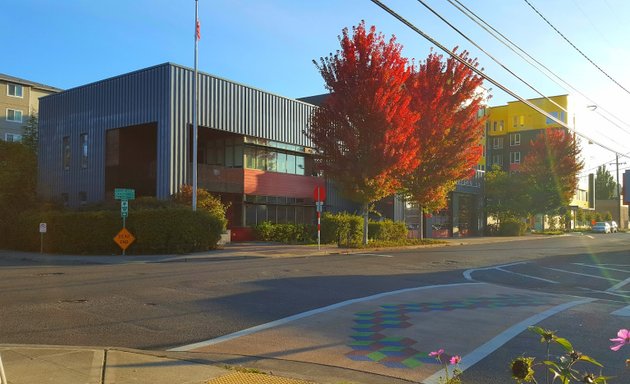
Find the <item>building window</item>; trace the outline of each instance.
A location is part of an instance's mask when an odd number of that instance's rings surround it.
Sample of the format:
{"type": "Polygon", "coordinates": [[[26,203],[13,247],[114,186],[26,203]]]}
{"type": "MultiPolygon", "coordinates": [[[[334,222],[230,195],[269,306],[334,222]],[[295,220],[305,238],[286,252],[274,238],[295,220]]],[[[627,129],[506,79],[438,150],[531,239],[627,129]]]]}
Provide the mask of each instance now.
{"type": "Polygon", "coordinates": [[[502,149],[503,147],[503,137],[497,137],[493,138],[493,149],[502,149]]]}
{"type": "MultiPolygon", "coordinates": [[[[555,124],[555,121],[549,117],[547,117],[546,120],[546,124],[549,125],[551,124],[555,124]]],[[[557,119],[559,115],[557,111],[553,111],[549,113],[552,116],[557,119]]]]}
{"type": "Polygon", "coordinates": [[[521,141],[521,138],[520,133],[515,133],[517,134],[511,134],[510,137],[510,146],[515,146],[520,145],[521,141]]]}
{"type": "Polygon", "coordinates": [[[513,116],[513,126],[514,128],[517,127],[518,123],[518,116],[513,116]]]}
{"type": "Polygon", "coordinates": [[[522,128],[525,124],[525,117],[524,115],[520,115],[519,118],[519,123],[522,128]]]}
{"type": "Polygon", "coordinates": [[[495,164],[501,166],[503,165],[503,156],[499,154],[497,154],[492,156],[492,162],[493,166],[495,164]]]}
{"type": "Polygon", "coordinates": [[[22,135],[9,133],[6,133],[5,136],[5,141],[10,142],[21,142],[22,140],[22,135]]]}
{"type": "Polygon", "coordinates": [[[85,169],[88,165],[88,133],[84,133],[80,135],[81,155],[81,168],[85,169]]]}
{"type": "Polygon", "coordinates": [[[510,152],[510,164],[520,164],[521,160],[521,153],[519,152],[510,152]]]}
{"type": "Polygon", "coordinates": [[[18,110],[8,109],[6,111],[6,120],[11,122],[15,122],[22,123],[23,119],[22,118],[22,111],[18,110]]]}
{"type": "Polygon", "coordinates": [[[21,98],[23,97],[23,89],[22,85],[16,84],[9,84],[11,83],[7,84],[7,95],[9,96],[21,98]]]}
{"type": "Polygon", "coordinates": [[[499,131],[501,131],[502,132],[504,128],[504,122],[505,121],[501,120],[499,122],[499,131]]]}
{"type": "Polygon", "coordinates": [[[69,136],[64,136],[63,139],[62,149],[63,153],[63,166],[64,170],[69,170],[70,168],[71,155],[70,138],[69,136]]]}
{"type": "Polygon", "coordinates": [[[83,191],[82,191],[78,193],[79,199],[79,203],[82,207],[83,206],[87,205],[87,193],[83,191]]]}
{"type": "Polygon", "coordinates": [[[493,123],[493,131],[496,132],[497,130],[498,123],[499,122],[495,121],[493,123]]]}

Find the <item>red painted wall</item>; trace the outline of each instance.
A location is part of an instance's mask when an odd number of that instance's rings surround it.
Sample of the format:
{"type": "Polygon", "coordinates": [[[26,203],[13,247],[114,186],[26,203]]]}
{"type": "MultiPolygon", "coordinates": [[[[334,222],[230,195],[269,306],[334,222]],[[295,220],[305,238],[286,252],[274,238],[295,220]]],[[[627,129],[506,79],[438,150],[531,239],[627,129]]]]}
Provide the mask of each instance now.
{"type": "Polygon", "coordinates": [[[312,198],[314,189],[316,185],[324,186],[324,180],[320,178],[309,176],[304,176],[263,171],[251,169],[244,169],[244,193],[254,195],[281,196],[300,198],[312,198]]]}

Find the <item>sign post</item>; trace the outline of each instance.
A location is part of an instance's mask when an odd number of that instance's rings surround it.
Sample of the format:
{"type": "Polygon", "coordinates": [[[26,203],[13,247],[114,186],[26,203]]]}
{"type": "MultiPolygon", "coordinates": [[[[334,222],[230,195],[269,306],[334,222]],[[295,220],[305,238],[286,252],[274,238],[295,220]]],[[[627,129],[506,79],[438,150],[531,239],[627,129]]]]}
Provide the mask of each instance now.
{"type": "Polygon", "coordinates": [[[114,196],[116,200],[120,200],[121,207],[122,229],[116,236],[113,240],[121,247],[124,257],[126,248],[136,239],[126,228],[126,219],[128,216],[129,208],[128,201],[135,199],[135,189],[128,189],[116,188],[114,192],[114,196]]]}
{"type": "Polygon", "coordinates": [[[315,186],[314,193],[313,197],[316,203],[317,217],[317,233],[318,251],[322,250],[321,249],[321,213],[323,210],[323,203],[326,197],[326,191],[324,187],[320,186],[315,186]]]}
{"type": "Polygon", "coordinates": [[[48,232],[47,231],[47,223],[41,223],[39,224],[40,240],[40,253],[43,253],[43,249],[44,233],[48,232]]]}

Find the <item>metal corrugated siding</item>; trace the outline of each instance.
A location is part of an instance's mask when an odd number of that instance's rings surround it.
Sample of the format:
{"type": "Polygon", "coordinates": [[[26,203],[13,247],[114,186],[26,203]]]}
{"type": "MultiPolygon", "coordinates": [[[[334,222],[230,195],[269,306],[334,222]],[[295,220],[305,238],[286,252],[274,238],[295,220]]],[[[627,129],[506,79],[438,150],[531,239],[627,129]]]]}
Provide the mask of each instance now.
{"type": "MultiPolygon", "coordinates": [[[[104,200],[106,130],[147,123],[157,123],[157,196],[164,199],[176,191],[181,184],[189,182],[189,127],[192,123],[192,92],[193,70],[166,62],[161,65],[126,74],[42,98],[40,106],[40,158],[39,193],[46,198],[59,197],[61,193],[68,193],[71,205],[77,205],[79,191],[87,192],[89,202],[104,200]],[[87,171],[80,169],[79,135],[85,132],[89,135],[89,163],[87,171]],[[62,140],[63,136],[70,136],[72,149],[71,169],[65,172],[62,167],[62,140]]],[[[311,146],[311,142],[303,133],[307,128],[313,105],[272,94],[223,79],[199,73],[199,125],[238,134],[253,136],[296,145],[311,146]]]]}
{"type": "MultiPolygon", "coordinates": [[[[161,65],[76,88],[57,94],[45,97],[40,100],[40,167],[38,188],[41,195],[46,198],[59,198],[62,193],[68,193],[71,206],[77,204],[79,191],[87,192],[88,202],[95,202],[104,200],[105,164],[105,137],[108,129],[154,122],[158,122],[158,132],[168,123],[168,84],[165,80],[168,75],[168,65],[161,65]],[[88,134],[88,169],[80,169],[80,136],[83,132],[88,134]],[[69,136],[71,145],[71,159],[70,170],[64,172],[62,160],[62,141],[64,136],[69,136]]],[[[167,143],[158,136],[159,151],[168,150],[167,143]]],[[[161,167],[158,173],[158,180],[162,179],[167,168],[161,167]]]]}
{"type": "MultiPolygon", "coordinates": [[[[307,128],[311,112],[316,107],[306,103],[286,98],[199,72],[198,85],[198,98],[199,102],[198,115],[198,125],[237,134],[258,137],[281,142],[310,147],[312,142],[303,133],[307,128]]],[[[188,162],[190,156],[188,142],[189,130],[186,128],[192,126],[192,85],[194,74],[193,70],[173,64],[170,69],[171,127],[170,138],[173,143],[171,157],[172,171],[170,179],[170,189],[174,192],[179,185],[190,181],[188,162]]]]}

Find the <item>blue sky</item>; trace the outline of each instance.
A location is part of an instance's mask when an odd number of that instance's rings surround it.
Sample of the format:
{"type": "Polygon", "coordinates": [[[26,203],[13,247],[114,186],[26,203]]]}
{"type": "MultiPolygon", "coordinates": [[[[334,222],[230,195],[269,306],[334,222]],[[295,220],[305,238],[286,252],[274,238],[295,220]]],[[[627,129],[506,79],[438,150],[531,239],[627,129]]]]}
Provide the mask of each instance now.
{"type": "MultiPolygon", "coordinates": [[[[193,67],[194,0],[3,0],[3,11],[0,15],[0,42],[3,49],[0,72],[62,88],[69,88],[169,61],[193,67]]],[[[432,45],[368,0],[199,0],[202,39],[199,44],[199,70],[289,97],[307,96],[324,92],[323,83],[312,61],[335,51],[339,46],[337,38],[343,28],[358,24],[362,19],[388,36],[395,34],[408,58],[424,59],[432,45]]],[[[464,4],[602,107],[592,113],[585,107],[592,103],[550,81],[467,19],[446,0],[424,0],[432,7],[507,66],[547,96],[570,93],[574,102],[577,130],[622,153],[630,152],[630,120],[627,113],[630,96],[605,77],[560,37],[522,0],[459,0],[464,4]],[[604,108],[623,120],[620,129],[602,118],[604,108]]],[[[628,42],[630,35],[630,3],[626,0],[528,0],[579,48],[616,80],[630,90],[630,50],[628,42]]],[[[478,58],[486,73],[527,99],[540,96],[510,75],[432,14],[416,0],[382,0],[388,5],[446,46],[467,49],[478,58]]],[[[615,157],[594,146],[585,146],[584,156],[588,167],[615,157]]],[[[503,104],[513,98],[490,85],[492,89],[491,105],[503,104]]]]}

